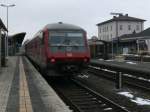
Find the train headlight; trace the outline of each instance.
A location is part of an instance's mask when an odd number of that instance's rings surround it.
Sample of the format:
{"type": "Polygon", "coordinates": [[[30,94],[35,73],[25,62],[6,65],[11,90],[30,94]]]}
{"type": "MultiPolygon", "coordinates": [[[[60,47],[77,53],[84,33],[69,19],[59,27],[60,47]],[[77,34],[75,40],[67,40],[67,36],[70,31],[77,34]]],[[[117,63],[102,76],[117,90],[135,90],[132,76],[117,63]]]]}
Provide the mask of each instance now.
{"type": "Polygon", "coordinates": [[[55,63],[56,60],[53,58],[51,59],[51,63],[55,63]]]}
{"type": "Polygon", "coordinates": [[[86,58],[84,58],[84,62],[87,62],[89,60],[86,58]]]}

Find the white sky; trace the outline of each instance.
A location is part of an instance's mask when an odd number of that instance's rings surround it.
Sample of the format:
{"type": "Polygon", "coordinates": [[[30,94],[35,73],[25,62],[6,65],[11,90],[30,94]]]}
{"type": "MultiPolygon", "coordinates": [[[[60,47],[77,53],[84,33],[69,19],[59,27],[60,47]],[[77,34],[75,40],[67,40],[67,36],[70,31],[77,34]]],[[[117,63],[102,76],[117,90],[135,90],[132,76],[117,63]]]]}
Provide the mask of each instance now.
{"type": "MultiPolygon", "coordinates": [[[[94,35],[98,36],[97,35],[97,28],[96,24],[112,18],[112,15],[110,15],[110,12],[120,12],[125,14],[128,13],[130,17],[131,16],[136,17],[147,20],[145,23],[145,28],[150,27],[150,13],[149,15],[150,7],[150,0],[1,0],[0,3],[7,4],[15,4],[16,6],[12,8],[9,8],[9,34],[13,34],[23,32],[27,32],[26,38],[32,38],[32,37],[39,29],[43,28],[46,24],[51,23],[62,21],[62,22],[74,24],[80,26],[86,30],[88,34],[88,38],[89,38],[94,35]]],[[[5,24],[6,26],[6,8],[2,7],[0,7],[0,16],[5,24]]]]}

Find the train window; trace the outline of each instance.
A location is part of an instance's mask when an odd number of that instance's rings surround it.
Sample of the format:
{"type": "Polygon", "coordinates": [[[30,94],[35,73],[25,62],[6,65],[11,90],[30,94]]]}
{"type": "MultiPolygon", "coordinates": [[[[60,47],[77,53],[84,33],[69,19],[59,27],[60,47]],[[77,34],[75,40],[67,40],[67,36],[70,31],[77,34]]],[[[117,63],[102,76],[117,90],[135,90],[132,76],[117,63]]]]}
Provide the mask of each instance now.
{"type": "Polygon", "coordinates": [[[67,51],[69,52],[71,51],[76,52],[81,51],[85,51],[85,43],[83,33],[73,32],[69,33],[71,32],[68,33],[67,32],[63,33],[51,33],[49,40],[49,44],[51,47],[51,51],[54,52],[63,52],[67,51]]]}
{"type": "Polygon", "coordinates": [[[83,37],[83,33],[67,33],[67,36],[70,37],[83,37]]]}
{"type": "Polygon", "coordinates": [[[73,47],[60,46],[53,46],[51,47],[51,51],[52,53],[59,52],[84,52],[86,48],[84,47],[86,46],[79,46],[75,47],[71,46],[73,47]]]}
{"type": "Polygon", "coordinates": [[[84,46],[84,38],[82,37],[69,37],[69,45],[74,46],[84,46]]]}
{"type": "Polygon", "coordinates": [[[65,37],[67,35],[64,33],[51,33],[49,34],[53,37],[65,37]]]}
{"type": "Polygon", "coordinates": [[[49,38],[50,45],[53,46],[57,46],[55,45],[61,46],[59,45],[68,46],[84,46],[84,40],[83,33],[65,33],[67,34],[63,33],[55,33],[50,35],[52,36],[49,38]]]}
{"type": "Polygon", "coordinates": [[[49,41],[50,41],[51,46],[55,46],[64,45],[63,43],[65,39],[65,37],[61,36],[52,36],[49,41]]]}
{"type": "Polygon", "coordinates": [[[42,36],[42,44],[44,44],[44,39],[45,33],[43,32],[41,32],[42,36]]]}
{"type": "Polygon", "coordinates": [[[40,37],[38,38],[42,38],[43,36],[43,32],[41,30],[37,35],[40,37]]]}

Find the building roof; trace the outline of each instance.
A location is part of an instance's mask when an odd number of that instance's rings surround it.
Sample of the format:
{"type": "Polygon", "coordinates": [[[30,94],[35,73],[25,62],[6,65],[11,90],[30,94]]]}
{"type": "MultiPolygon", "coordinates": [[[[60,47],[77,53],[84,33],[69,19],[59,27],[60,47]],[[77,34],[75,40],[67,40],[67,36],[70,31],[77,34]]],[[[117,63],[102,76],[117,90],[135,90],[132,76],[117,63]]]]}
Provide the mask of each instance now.
{"type": "Polygon", "coordinates": [[[22,32],[20,33],[15,34],[13,35],[7,37],[9,38],[24,38],[26,34],[26,32],[22,32]]]}
{"type": "Polygon", "coordinates": [[[50,30],[84,30],[84,29],[78,26],[74,25],[61,22],[57,22],[59,23],[54,23],[46,25],[44,28],[46,28],[50,30]]]}
{"type": "Polygon", "coordinates": [[[150,36],[150,28],[145,29],[147,30],[143,30],[143,31],[138,33],[134,32],[131,34],[125,34],[119,37],[119,38],[123,38],[127,37],[125,38],[136,37],[141,37],[150,36]]]}
{"type": "Polygon", "coordinates": [[[147,30],[143,30],[143,31],[138,33],[134,32],[131,34],[125,34],[117,38],[114,39],[115,42],[118,38],[120,38],[118,39],[123,41],[124,40],[129,40],[127,41],[131,40],[144,39],[148,39],[146,38],[150,39],[150,28],[145,29],[147,30]]]}
{"type": "Polygon", "coordinates": [[[7,29],[1,19],[0,17],[0,28],[4,30],[5,31],[7,31],[7,29]]]}
{"type": "Polygon", "coordinates": [[[88,40],[88,44],[91,45],[101,45],[109,43],[108,41],[102,40],[89,39],[88,40]]]}
{"type": "Polygon", "coordinates": [[[18,41],[18,43],[22,43],[22,41],[23,41],[26,34],[26,32],[21,32],[23,33],[18,33],[11,36],[8,36],[9,39],[16,39],[14,40],[18,41]]]}
{"type": "Polygon", "coordinates": [[[138,32],[138,36],[150,36],[150,28],[147,28],[147,29],[139,33],[138,32]]]}
{"type": "Polygon", "coordinates": [[[97,24],[97,26],[101,25],[115,21],[133,21],[142,22],[146,21],[146,20],[133,17],[128,16],[128,14],[124,15],[121,14],[117,17],[115,16],[111,19],[97,24]]]}

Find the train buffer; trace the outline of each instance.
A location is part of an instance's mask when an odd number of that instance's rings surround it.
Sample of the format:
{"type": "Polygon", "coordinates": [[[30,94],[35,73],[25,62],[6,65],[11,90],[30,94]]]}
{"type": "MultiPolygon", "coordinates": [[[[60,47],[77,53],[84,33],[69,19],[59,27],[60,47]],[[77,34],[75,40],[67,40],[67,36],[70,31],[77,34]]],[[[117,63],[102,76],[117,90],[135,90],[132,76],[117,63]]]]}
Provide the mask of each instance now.
{"type": "Polygon", "coordinates": [[[43,78],[36,70],[28,60],[26,57],[18,56],[11,56],[13,57],[8,57],[7,65],[6,67],[2,67],[0,73],[0,112],[71,112],[71,111],[62,100],[58,97],[54,91],[47,83],[43,78]]]}

